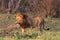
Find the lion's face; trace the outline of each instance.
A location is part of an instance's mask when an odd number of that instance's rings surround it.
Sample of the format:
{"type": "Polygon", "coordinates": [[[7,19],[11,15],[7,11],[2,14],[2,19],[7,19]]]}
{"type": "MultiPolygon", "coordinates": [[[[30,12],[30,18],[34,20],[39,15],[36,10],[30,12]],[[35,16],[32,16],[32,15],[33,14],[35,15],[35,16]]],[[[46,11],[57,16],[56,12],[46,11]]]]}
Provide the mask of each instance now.
{"type": "Polygon", "coordinates": [[[16,23],[23,23],[23,15],[21,14],[17,14],[16,17],[16,23]]]}

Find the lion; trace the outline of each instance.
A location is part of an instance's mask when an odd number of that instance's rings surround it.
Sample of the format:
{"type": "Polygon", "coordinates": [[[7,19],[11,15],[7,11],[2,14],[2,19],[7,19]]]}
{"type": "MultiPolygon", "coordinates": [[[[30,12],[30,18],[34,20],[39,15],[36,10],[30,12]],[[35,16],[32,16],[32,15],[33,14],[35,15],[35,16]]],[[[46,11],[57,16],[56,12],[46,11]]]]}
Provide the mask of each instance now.
{"type": "Polygon", "coordinates": [[[32,30],[32,28],[36,27],[39,28],[40,32],[39,31],[39,36],[41,31],[42,33],[42,24],[44,29],[44,19],[43,18],[39,16],[30,18],[26,15],[19,13],[16,15],[16,23],[20,25],[21,26],[22,34],[24,34],[25,30],[25,28],[29,28],[30,30],[30,34],[32,30]]]}

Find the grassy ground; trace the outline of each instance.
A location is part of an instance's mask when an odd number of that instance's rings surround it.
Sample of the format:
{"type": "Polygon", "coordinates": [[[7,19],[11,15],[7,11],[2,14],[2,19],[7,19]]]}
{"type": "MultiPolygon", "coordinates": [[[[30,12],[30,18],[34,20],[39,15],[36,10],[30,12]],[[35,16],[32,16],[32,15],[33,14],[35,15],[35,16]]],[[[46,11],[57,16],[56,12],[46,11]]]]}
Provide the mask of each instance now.
{"type": "Polygon", "coordinates": [[[10,36],[6,37],[0,37],[0,40],[60,40],[60,32],[45,32],[40,36],[38,37],[36,33],[33,33],[32,37],[33,36],[31,39],[29,36],[24,37],[26,38],[22,37],[22,35],[18,35],[14,34],[14,37],[8,37],[10,36]]]}
{"type": "MultiPolygon", "coordinates": [[[[5,37],[0,37],[0,40],[60,40],[60,18],[52,18],[53,22],[47,22],[45,23],[45,28],[50,28],[50,30],[48,31],[43,30],[42,35],[40,36],[37,35],[39,31],[37,30],[37,28],[34,28],[32,32],[32,37],[31,37],[27,35],[26,37],[23,37],[21,33],[21,29],[14,29],[12,32],[10,32],[9,36],[5,36],[5,37]]],[[[0,30],[3,30],[8,27],[8,25],[12,25],[14,22],[15,21],[15,14],[12,14],[10,19],[5,18],[7,17],[6,14],[0,14],[0,30]]],[[[29,30],[28,29],[26,29],[26,32],[24,33],[29,34],[29,30]]],[[[20,25],[13,25],[13,26],[16,26],[16,27],[20,25]]],[[[0,36],[2,36],[0,35],[0,36]]],[[[1,31],[0,31],[1,32],[1,31]]]]}

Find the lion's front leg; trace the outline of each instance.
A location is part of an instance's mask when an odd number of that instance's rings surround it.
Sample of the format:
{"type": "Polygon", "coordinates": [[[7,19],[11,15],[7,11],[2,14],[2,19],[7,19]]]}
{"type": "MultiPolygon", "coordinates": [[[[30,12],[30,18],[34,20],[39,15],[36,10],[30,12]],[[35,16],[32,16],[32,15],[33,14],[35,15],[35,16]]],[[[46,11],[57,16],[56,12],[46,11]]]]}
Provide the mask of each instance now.
{"type": "Polygon", "coordinates": [[[23,27],[21,27],[22,33],[22,35],[25,35],[25,28],[23,27]]]}

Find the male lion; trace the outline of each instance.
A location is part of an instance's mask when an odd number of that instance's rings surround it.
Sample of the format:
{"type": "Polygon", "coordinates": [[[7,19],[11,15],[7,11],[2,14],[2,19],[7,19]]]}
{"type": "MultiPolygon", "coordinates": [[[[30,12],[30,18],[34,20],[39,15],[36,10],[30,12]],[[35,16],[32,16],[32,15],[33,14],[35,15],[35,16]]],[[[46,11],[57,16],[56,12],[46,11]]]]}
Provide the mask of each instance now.
{"type": "Polygon", "coordinates": [[[30,18],[26,15],[18,13],[16,16],[16,23],[20,25],[22,30],[22,35],[24,33],[25,29],[26,28],[30,28],[30,32],[33,30],[31,29],[35,27],[39,28],[40,32],[42,32],[42,24],[44,29],[44,19],[42,17],[38,17],[40,16],[30,18]]]}

